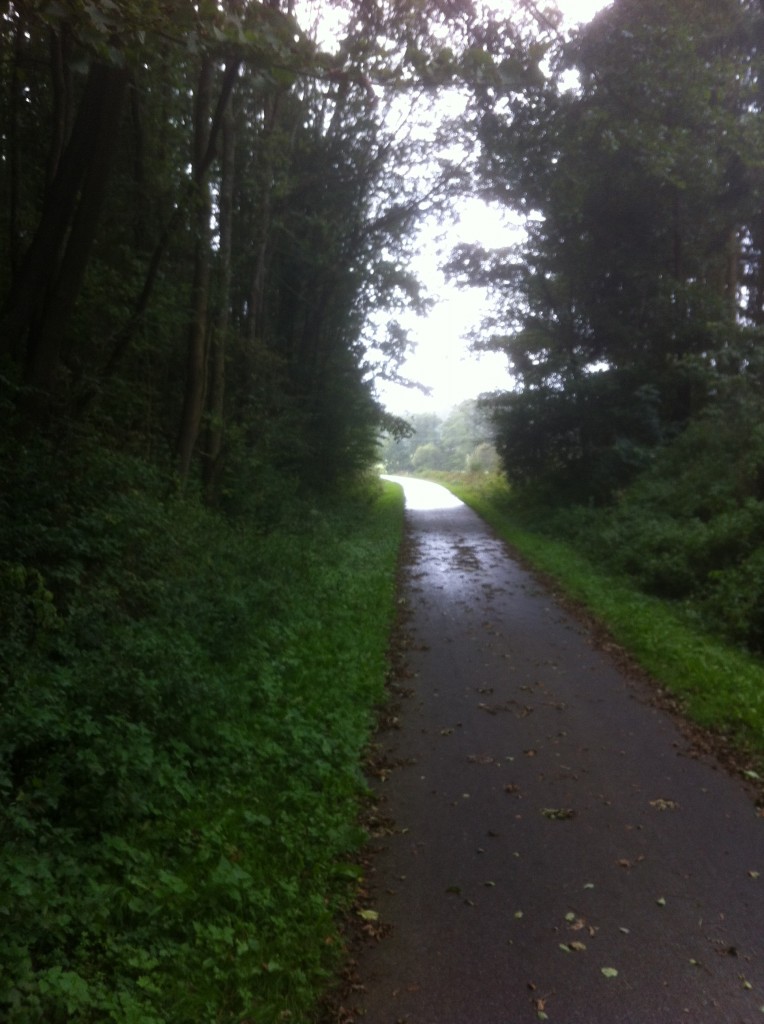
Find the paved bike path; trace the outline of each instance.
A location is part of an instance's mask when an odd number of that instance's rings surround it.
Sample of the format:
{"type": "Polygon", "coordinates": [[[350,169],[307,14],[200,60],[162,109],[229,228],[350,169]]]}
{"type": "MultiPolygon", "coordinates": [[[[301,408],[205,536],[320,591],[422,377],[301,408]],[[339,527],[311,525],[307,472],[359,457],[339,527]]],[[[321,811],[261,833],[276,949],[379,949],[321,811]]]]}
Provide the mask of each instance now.
{"type": "Polygon", "coordinates": [[[377,736],[382,779],[375,780],[382,826],[375,840],[368,906],[379,913],[380,939],[366,943],[358,964],[359,989],[352,1000],[356,1020],[371,1024],[515,1024],[545,1019],[562,1024],[753,1024],[764,1021],[764,822],[745,786],[709,759],[697,757],[670,715],[652,705],[647,685],[623,675],[606,651],[596,649],[585,627],[564,611],[466,505],[424,509],[428,496],[451,497],[437,486],[405,481],[412,553],[403,595],[409,606],[406,688],[396,725],[377,736]]]}

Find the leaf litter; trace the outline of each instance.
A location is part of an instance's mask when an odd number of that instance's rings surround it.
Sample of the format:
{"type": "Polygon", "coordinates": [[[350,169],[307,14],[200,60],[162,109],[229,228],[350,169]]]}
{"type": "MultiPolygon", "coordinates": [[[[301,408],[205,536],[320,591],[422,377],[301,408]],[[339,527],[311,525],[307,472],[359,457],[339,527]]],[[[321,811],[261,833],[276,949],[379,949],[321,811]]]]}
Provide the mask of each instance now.
{"type": "Polygon", "coordinates": [[[679,803],[671,799],[657,798],[657,799],[650,801],[650,806],[661,811],[672,810],[670,811],[678,810],[680,807],[679,803]]]}

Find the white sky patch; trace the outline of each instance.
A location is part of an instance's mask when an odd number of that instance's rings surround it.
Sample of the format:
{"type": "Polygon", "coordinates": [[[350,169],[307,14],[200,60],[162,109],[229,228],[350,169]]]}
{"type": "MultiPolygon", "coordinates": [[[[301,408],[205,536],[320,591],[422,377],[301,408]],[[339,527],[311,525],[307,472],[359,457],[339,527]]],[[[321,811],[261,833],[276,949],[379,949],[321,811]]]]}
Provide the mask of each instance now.
{"type": "MultiPolygon", "coordinates": [[[[416,348],[401,367],[401,376],[426,385],[432,390],[429,398],[417,390],[380,381],[377,386],[378,395],[388,410],[396,414],[434,412],[443,415],[461,402],[487,392],[510,389],[513,382],[504,356],[499,353],[476,353],[471,351],[468,335],[477,328],[490,309],[488,296],[479,289],[461,289],[446,281],[439,269],[455,246],[463,242],[480,244],[487,248],[509,246],[519,242],[521,228],[511,223],[498,207],[489,207],[476,198],[459,203],[457,220],[450,227],[423,228],[419,254],[411,268],[422,280],[437,304],[426,317],[400,318],[403,326],[409,329],[416,348]]],[[[556,0],[564,16],[563,28],[588,22],[600,10],[609,5],[609,0],[556,0]]]]}
{"type": "Polygon", "coordinates": [[[429,397],[418,391],[398,385],[379,382],[378,391],[386,407],[396,414],[424,412],[435,412],[442,415],[461,402],[487,391],[508,389],[512,384],[505,358],[501,353],[475,353],[470,351],[468,337],[488,311],[487,297],[481,289],[463,289],[447,283],[440,269],[455,245],[463,242],[479,244],[488,249],[510,246],[517,243],[522,235],[522,226],[511,221],[499,206],[490,206],[478,199],[467,199],[459,203],[458,222],[451,226],[423,226],[419,251],[411,269],[424,282],[436,305],[425,317],[409,316],[398,318],[409,331],[416,350],[407,359],[402,369],[402,376],[427,385],[432,392],[429,397]]]}
{"type": "MultiPolygon", "coordinates": [[[[378,380],[376,389],[379,397],[389,411],[398,415],[420,412],[434,412],[443,415],[461,402],[485,392],[510,389],[513,382],[507,370],[506,358],[501,353],[477,353],[470,351],[469,334],[475,330],[490,310],[488,296],[480,289],[461,289],[446,280],[440,270],[454,247],[462,243],[477,243],[489,249],[513,245],[520,240],[522,229],[498,207],[489,207],[477,198],[460,201],[453,223],[449,225],[424,225],[420,235],[419,251],[410,268],[422,281],[436,304],[426,317],[406,316],[397,318],[410,335],[416,349],[405,361],[400,370],[402,377],[424,384],[432,390],[429,397],[414,389],[378,380]]],[[[329,50],[335,49],[332,44],[341,33],[341,24],[347,13],[338,11],[324,0],[298,0],[299,20],[329,50]]],[[[564,17],[561,28],[566,29],[588,21],[613,0],[555,0],[564,17]]],[[[444,116],[455,113],[464,101],[444,94],[444,116]]],[[[502,5],[509,11],[516,8],[514,0],[508,0],[502,5]]],[[[545,7],[545,0],[537,0],[539,10],[545,7]]]]}
{"type": "Polygon", "coordinates": [[[590,21],[599,11],[612,4],[612,0],[557,0],[557,5],[563,13],[566,24],[571,26],[590,21]]]}

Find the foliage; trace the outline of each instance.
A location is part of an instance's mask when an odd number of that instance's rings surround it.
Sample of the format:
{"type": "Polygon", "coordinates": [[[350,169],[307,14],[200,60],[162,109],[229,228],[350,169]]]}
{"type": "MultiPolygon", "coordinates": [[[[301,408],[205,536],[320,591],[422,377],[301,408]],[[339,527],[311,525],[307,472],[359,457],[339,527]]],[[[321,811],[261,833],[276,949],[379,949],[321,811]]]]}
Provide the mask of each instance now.
{"type": "Polygon", "coordinates": [[[454,190],[449,169],[426,170],[429,147],[411,131],[397,131],[388,115],[402,91],[422,99],[411,68],[427,65],[450,13],[436,5],[426,13],[415,4],[403,20],[381,5],[367,4],[351,19],[334,10],[341,38],[325,53],[283,4],[232,3],[194,5],[96,2],[82,4],[32,3],[12,6],[1,15],[0,52],[0,229],[7,244],[0,249],[0,360],[19,431],[58,433],[66,423],[91,424],[119,450],[172,454],[181,485],[203,480],[206,500],[217,503],[233,478],[252,465],[290,467],[311,487],[319,478],[330,483],[369,465],[385,414],[374,397],[373,374],[395,374],[408,341],[392,328],[379,359],[368,330],[371,319],[423,303],[418,283],[406,269],[411,230],[423,209],[432,213],[454,190]]]}
{"type": "Polygon", "coordinates": [[[757,402],[745,403],[737,393],[733,398],[713,405],[676,439],[657,454],[651,466],[623,493],[613,507],[600,510],[567,509],[549,518],[549,527],[583,547],[591,547],[597,561],[610,570],[628,576],[646,593],[681,602],[684,608],[710,630],[757,653],[764,653],[764,631],[761,617],[762,599],[761,554],[764,544],[764,445],[757,402]]]}
{"type": "Polygon", "coordinates": [[[340,953],[333,917],[352,891],[360,754],[381,689],[401,515],[400,498],[381,500],[364,482],[381,426],[407,432],[374,399],[374,374],[395,374],[408,339],[393,327],[377,348],[372,321],[424,302],[407,267],[411,229],[421,213],[440,209],[462,180],[447,167],[428,165],[432,144],[388,112],[414,108],[458,67],[472,4],[332,5],[341,37],[325,52],[293,16],[291,2],[164,3],[145,0],[32,1],[3,6],[0,22],[0,400],[4,429],[0,450],[0,833],[0,1016],[17,1024],[45,1021],[179,1022],[308,1019],[340,953]],[[452,50],[442,43],[453,24],[452,50]]]}
{"type": "Polygon", "coordinates": [[[518,386],[494,401],[499,447],[506,470],[513,480],[556,485],[565,498],[606,500],[644,467],[653,448],[672,436],[716,397],[727,351],[736,348],[747,325],[761,323],[762,249],[759,240],[762,135],[761,131],[760,10],[741,0],[686,0],[682,2],[619,0],[549,51],[547,76],[534,87],[475,88],[474,123],[481,146],[478,174],[486,192],[528,217],[526,241],[514,251],[487,252],[469,245],[455,252],[449,267],[458,281],[491,285],[498,295],[494,338],[481,344],[506,352],[518,386]]]}
{"type": "MultiPolygon", "coordinates": [[[[473,83],[472,123],[481,146],[477,170],[485,192],[527,217],[525,241],[514,249],[487,252],[477,245],[456,249],[448,268],[457,282],[493,287],[497,300],[492,336],[479,344],[506,353],[517,384],[514,391],[489,397],[498,452],[511,487],[511,498],[478,497],[551,572],[566,576],[653,672],[686,696],[699,718],[738,730],[753,743],[761,729],[761,678],[753,661],[729,655],[719,641],[759,656],[764,651],[762,570],[764,542],[761,339],[763,300],[761,85],[761,7],[741,0],[615,1],[587,26],[549,45],[546,73],[522,88],[512,79],[473,83]]],[[[490,50],[495,69],[506,56],[500,43],[490,50]]]]}
{"type": "Polygon", "coordinates": [[[167,494],[161,474],[135,459],[80,442],[69,449],[31,442],[3,464],[0,557],[2,592],[0,787],[2,794],[0,1013],[9,1022],[55,1021],[176,1022],[308,1019],[341,954],[335,915],[352,896],[355,871],[349,859],[362,837],[354,822],[363,785],[358,764],[383,687],[402,510],[400,496],[365,485],[336,502],[290,503],[266,533],[250,513],[229,520],[191,500],[167,494]]]}
{"type": "Polygon", "coordinates": [[[410,415],[411,432],[405,436],[396,438],[390,433],[382,441],[380,456],[388,472],[422,472],[492,468],[496,457],[491,441],[492,431],[486,416],[476,400],[467,400],[456,407],[443,419],[433,412],[410,415]]]}
{"type": "Polygon", "coordinates": [[[654,449],[634,480],[606,504],[559,501],[560,492],[537,485],[513,486],[511,503],[516,519],[546,536],[563,540],[582,550],[597,567],[627,581],[642,593],[672,602],[680,616],[713,634],[760,656],[764,651],[762,552],[764,548],[764,435],[761,424],[761,373],[755,332],[749,338],[748,358],[742,359],[742,350],[727,353],[735,366],[745,362],[745,371],[721,377],[715,399],[675,438],[654,449]]]}

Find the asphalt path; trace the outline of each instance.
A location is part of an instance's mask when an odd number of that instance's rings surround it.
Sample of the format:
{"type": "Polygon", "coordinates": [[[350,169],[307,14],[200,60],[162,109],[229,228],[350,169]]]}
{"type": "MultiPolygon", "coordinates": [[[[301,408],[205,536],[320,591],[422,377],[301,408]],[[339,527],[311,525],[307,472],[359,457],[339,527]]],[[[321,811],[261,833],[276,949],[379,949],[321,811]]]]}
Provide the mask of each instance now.
{"type": "Polygon", "coordinates": [[[366,918],[370,937],[359,956],[352,1018],[367,1024],[517,1024],[545,1019],[560,1024],[753,1024],[764,1021],[764,820],[745,784],[696,751],[670,714],[654,705],[649,684],[623,674],[607,650],[598,648],[584,625],[561,607],[473,512],[436,485],[404,480],[411,551],[402,597],[408,605],[406,668],[400,709],[377,738],[376,824],[366,918]]]}

